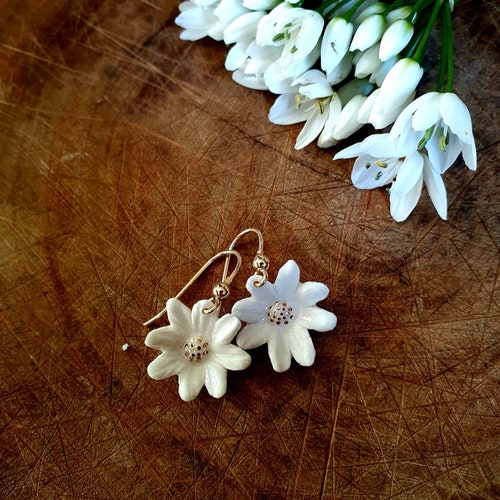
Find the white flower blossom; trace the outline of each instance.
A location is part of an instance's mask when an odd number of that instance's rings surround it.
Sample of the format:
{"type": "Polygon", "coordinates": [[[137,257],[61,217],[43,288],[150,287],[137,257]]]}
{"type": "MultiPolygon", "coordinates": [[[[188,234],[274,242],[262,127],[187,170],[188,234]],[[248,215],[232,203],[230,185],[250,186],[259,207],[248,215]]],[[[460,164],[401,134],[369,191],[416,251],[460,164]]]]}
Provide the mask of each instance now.
{"type": "Polygon", "coordinates": [[[382,37],[380,44],[379,57],[382,62],[386,61],[399,54],[408,44],[413,36],[414,30],[414,26],[405,19],[401,19],[396,21],[387,28],[382,37]]]}
{"type": "Polygon", "coordinates": [[[401,149],[426,149],[430,161],[436,171],[443,173],[454,163],[461,152],[468,169],[476,170],[477,166],[476,149],[474,139],[470,114],[467,107],[455,93],[428,92],[411,103],[403,110],[391,129],[390,134],[391,139],[398,141],[401,149]]]}
{"type": "Polygon", "coordinates": [[[383,34],[387,23],[385,17],[379,14],[373,14],[364,20],[355,31],[350,47],[350,51],[359,50],[364,51],[379,41],[383,34]]]}
{"type": "Polygon", "coordinates": [[[301,149],[316,139],[323,129],[328,116],[329,107],[333,91],[326,79],[324,73],[319,70],[309,70],[291,82],[288,92],[279,96],[269,111],[269,120],[273,123],[284,125],[306,122],[296,141],[295,148],[301,149]]]}
{"type": "Polygon", "coordinates": [[[309,366],[313,364],[315,357],[315,349],[308,331],[309,329],[323,332],[331,330],[336,326],[337,319],[334,314],[316,306],[317,302],[327,297],[329,291],[327,286],[321,283],[312,282],[300,283],[300,269],[294,261],[290,259],[279,271],[274,285],[268,281],[261,287],[255,285],[255,275],[248,279],[246,286],[251,296],[235,303],[231,312],[247,324],[237,335],[236,341],[239,346],[245,349],[251,349],[267,343],[273,369],[278,372],[286,371],[290,367],[292,356],[300,365],[309,366]]]}
{"type": "Polygon", "coordinates": [[[252,41],[245,50],[247,58],[245,60],[232,75],[234,81],[243,86],[259,90],[266,90],[270,88],[266,80],[265,75],[269,67],[278,59],[281,52],[280,47],[264,47],[258,45],[252,41]]]}
{"type": "Polygon", "coordinates": [[[245,351],[231,343],[241,325],[239,319],[230,313],[219,318],[216,311],[207,314],[203,311],[210,308],[214,305],[210,300],[198,301],[191,310],[177,299],[172,298],[167,301],[166,307],[170,325],[150,331],[144,341],[147,346],[163,352],[148,365],[148,373],[153,379],[160,380],[178,374],[179,394],[184,401],[189,401],[197,397],[204,384],[211,396],[218,398],[226,394],[227,382],[227,370],[243,370],[249,366],[251,358],[245,351]]]}
{"type": "Polygon", "coordinates": [[[363,141],[346,148],[335,155],[334,159],[357,157],[354,164],[351,177],[353,184],[360,189],[371,189],[390,184],[390,209],[391,215],[397,222],[404,221],[415,207],[421,195],[422,186],[425,184],[430,197],[440,217],[446,220],[447,214],[447,199],[445,187],[441,175],[432,166],[426,154],[414,148],[405,150],[387,134],[376,134],[368,137],[363,141]]]}
{"type": "Polygon", "coordinates": [[[182,12],[176,17],[175,22],[178,26],[184,28],[180,35],[180,39],[194,41],[208,36],[218,41],[222,40],[225,28],[233,21],[245,13],[250,12],[242,4],[242,0],[189,0],[180,4],[179,9],[182,12]]]}
{"type": "Polygon", "coordinates": [[[334,17],[327,25],[324,32],[321,44],[321,67],[327,75],[332,72],[337,68],[348,52],[354,30],[353,24],[348,22],[343,17],[334,17]]]}
{"type": "Polygon", "coordinates": [[[248,59],[250,46],[255,42],[255,37],[258,23],[265,14],[265,11],[256,11],[243,14],[227,26],[224,31],[224,41],[227,45],[234,44],[230,49],[226,57],[225,66],[227,70],[234,71],[244,65],[245,61],[248,59]]]}
{"type": "Polygon", "coordinates": [[[413,99],[416,88],[423,74],[423,70],[419,63],[410,58],[406,58],[398,61],[389,71],[383,81],[378,95],[371,110],[369,121],[375,128],[383,128],[392,123],[402,110],[413,99]]]}
{"type": "Polygon", "coordinates": [[[358,52],[354,57],[355,71],[355,78],[363,78],[367,77],[378,70],[382,64],[382,62],[379,58],[379,53],[380,43],[377,43],[366,50],[362,52],[358,52]]]}
{"type": "Polygon", "coordinates": [[[338,99],[332,99],[330,103],[328,116],[322,133],[318,141],[318,146],[323,147],[329,147],[348,137],[361,128],[365,124],[358,119],[360,110],[374,86],[364,79],[359,79],[355,78],[343,86],[334,94],[338,99]]]}
{"type": "Polygon", "coordinates": [[[315,11],[299,8],[294,8],[290,4],[283,2],[275,8],[259,22],[256,35],[257,45],[280,47],[281,51],[279,58],[281,70],[284,76],[294,78],[313,66],[319,57],[320,51],[320,41],[324,23],[323,17],[315,11]]]}

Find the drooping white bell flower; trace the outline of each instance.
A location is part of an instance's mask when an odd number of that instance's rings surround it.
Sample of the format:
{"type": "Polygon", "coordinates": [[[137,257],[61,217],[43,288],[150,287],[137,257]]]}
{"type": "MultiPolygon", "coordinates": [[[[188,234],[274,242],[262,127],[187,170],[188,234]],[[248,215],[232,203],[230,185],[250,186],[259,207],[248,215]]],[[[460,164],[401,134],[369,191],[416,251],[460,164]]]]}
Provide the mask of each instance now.
{"type": "Polygon", "coordinates": [[[323,147],[329,147],[350,136],[365,124],[359,121],[358,117],[360,110],[374,86],[364,79],[357,79],[355,78],[339,89],[335,95],[338,96],[338,103],[332,99],[330,103],[328,116],[322,133],[318,142],[318,146],[323,147]]]}
{"type": "Polygon", "coordinates": [[[196,0],[191,0],[186,2],[182,2],[179,7],[181,13],[175,18],[175,23],[185,30],[180,34],[180,38],[184,40],[198,40],[204,37],[208,36],[218,41],[223,39],[224,30],[233,20],[250,11],[242,6],[242,0],[218,0],[215,2],[196,0]]]}
{"type": "Polygon", "coordinates": [[[413,98],[415,90],[423,74],[423,69],[418,62],[410,58],[405,58],[400,60],[390,69],[381,85],[380,90],[371,110],[369,122],[376,128],[383,128],[391,124],[399,113],[408,103],[413,98]]]}
{"type": "Polygon", "coordinates": [[[404,221],[415,207],[421,195],[422,186],[425,184],[430,197],[440,217],[446,220],[447,214],[447,200],[445,187],[440,173],[433,169],[426,155],[415,149],[404,149],[387,134],[375,134],[368,137],[363,141],[346,148],[335,155],[334,159],[357,157],[354,164],[351,176],[353,184],[360,189],[371,189],[391,184],[390,190],[390,209],[392,217],[397,221],[404,221]]]}
{"type": "Polygon", "coordinates": [[[382,62],[386,61],[399,54],[409,44],[414,32],[414,25],[404,19],[401,19],[396,21],[387,28],[382,37],[380,44],[379,57],[382,62]]]}
{"type": "Polygon", "coordinates": [[[387,8],[387,4],[383,2],[377,2],[373,0],[369,0],[362,3],[362,4],[358,11],[354,15],[355,24],[359,26],[361,23],[369,17],[376,14],[382,14],[387,8]]]}
{"type": "Polygon", "coordinates": [[[324,22],[323,16],[312,10],[292,7],[289,3],[283,2],[275,8],[259,22],[256,35],[256,41],[258,45],[281,47],[280,61],[281,69],[284,76],[294,78],[313,66],[320,54],[320,43],[324,22]]]}
{"type": "Polygon", "coordinates": [[[244,349],[252,349],[267,343],[269,356],[274,370],[278,372],[286,371],[290,367],[292,356],[301,366],[309,366],[314,363],[315,349],[308,330],[324,332],[332,330],[336,326],[337,320],[336,315],[315,305],[327,297],[329,291],[327,286],[321,283],[313,282],[301,283],[299,266],[292,259],[281,267],[274,283],[268,281],[260,287],[255,285],[255,276],[250,277],[245,285],[251,296],[235,303],[231,313],[248,324],[237,334],[236,344],[244,349]]]}
{"type": "Polygon", "coordinates": [[[387,24],[385,17],[379,14],[373,14],[363,21],[356,30],[353,37],[350,47],[350,51],[358,50],[363,51],[367,49],[379,41],[383,34],[387,24]]]}
{"type": "Polygon", "coordinates": [[[208,314],[204,311],[212,308],[213,304],[210,300],[203,300],[196,303],[191,310],[177,299],[172,298],[167,301],[166,309],[171,324],[150,331],[145,340],[146,346],[163,351],[148,366],[148,373],[151,378],[158,380],[164,379],[173,375],[178,375],[180,397],[185,401],[190,401],[196,398],[204,384],[212,397],[220,398],[226,393],[227,381],[227,370],[243,370],[249,366],[251,359],[247,352],[231,343],[241,326],[239,319],[230,313],[219,318],[216,310],[208,314]]]}
{"type": "Polygon", "coordinates": [[[367,77],[378,70],[382,63],[379,57],[379,50],[381,44],[377,43],[366,50],[362,52],[357,53],[354,58],[355,72],[355,78],[363,78],[367,77]]]}
{"type": "Polygon", "coordinates": [[[224,41],[227,45],[234,44],[230,49],[226,57],[225,66],[227,70],[234,71],[242,66],[249,56],[248,52],[250,45],[254,42],[258,23],[262,17],[267,14],[263,11],[255,11],[246,13],[236,19],[225,28],[224,33],[224,41]]]}
{"type": "Polygon", "coordinates": [[[409,104],[401,113],[395,122],[390,132],[391,139],[398,141],[401,148],[426,149],[431,163],[436,171],[443,173],[455,162],[461,152],[468,169],[477,170],[477,156],[470,114],[468,108],[456,94],[448,92],[443,93],[435,92],[428,92],[409,104]]]}
{"type": "Polygon", "coordinates": [[[281,52],[280,47],[268,46],[265,47],[257,45],[253,40],[245,50],[247,58],[245,60],[232,75],[233,80],[239,84],[246,87],[258,90],[266,90],[270,88],[266,82],[265,75],[271,64],[278,60],[281,52]]]}
{"type": "Polygon", "coordinates": [[[296,140],[295,149],[301,149],[309,144],[319,136],[323,129],[328,116],[330,103],[333,90],[327,81],[324,73],[319,70],[309,70],[290,83],[289,91],[279,96],[269,111],[269,120],[274,124],[285,125],[306,122],[296,140]]]}
{"type": "Polygon", "coordinates": [[[184,29],[180,34],[180,39],[194,41],[201,39],[208,36],[209,32],[220,20],[213,14],[214,8],[209,6],[205,7],[197,5],[194,1],[184,1],[179,6],[180,13],[175,20],[175,24],[184,29]]]}
{"type": "Polygon", "coordinates": [[[341,62],[349,50],[349,48],[354,30],[353,24],[340,17],[334,17],[327,25],[324,32],[321,44],[321,67],[327,74],[332,73],[341,62]]]}
{"type": "Polygon", "coordinates": [[[337,65],[327,72],[327,79],[330,84],[333,85],[343,82],[351,72],[353,65],[354,52],[347,52],[337,65]]]}

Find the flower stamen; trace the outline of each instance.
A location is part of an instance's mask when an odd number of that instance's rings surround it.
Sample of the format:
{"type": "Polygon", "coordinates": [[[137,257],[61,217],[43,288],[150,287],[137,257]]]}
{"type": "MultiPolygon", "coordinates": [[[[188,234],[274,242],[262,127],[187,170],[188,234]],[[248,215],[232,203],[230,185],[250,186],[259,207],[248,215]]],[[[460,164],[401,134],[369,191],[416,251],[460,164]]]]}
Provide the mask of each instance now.
{"type": "Polygon", "coordinates": [[[204,357],[208,355],[208,344],[205,340],[204,342],[202,337],[190,337],[187,341],[184,346],[184,355],[186,359],[190,362],[200,362],[204,357]]]}
{"type": "Polygon", "coordinates": [[[267,314],[268,320],[271,324],[278,326],[284,325],[288,325],[293,318],[293,308],[285,302],[276,301],[273,305],[269,306],[267,314]]]}

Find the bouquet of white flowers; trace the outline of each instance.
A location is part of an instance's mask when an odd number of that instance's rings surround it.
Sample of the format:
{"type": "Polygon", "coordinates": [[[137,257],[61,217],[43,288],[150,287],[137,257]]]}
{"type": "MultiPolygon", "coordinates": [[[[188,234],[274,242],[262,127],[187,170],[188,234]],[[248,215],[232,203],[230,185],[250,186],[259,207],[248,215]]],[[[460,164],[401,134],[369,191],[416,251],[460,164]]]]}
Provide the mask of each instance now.
{"type": "Polygon", "coordinates": [[[377,130],[392,126],[388,132],[373,135],[337,153],[333,159],[356,157],[351,177],[355,186],[363,190],[389,185],[391,214],[397,222],[405,220],[417,204],[424,183],[438,214],[445,220],[447,216],[447,197],[442,175],[456,160],[461,152],[468,169],[476,170],[476,152],[469,110],[453,91],[453,47],[451,13],[454,7],[454,0],[396,0],[386,3],[369,0],[246,0],[189,0],[181,3],[176,23],[183,28],[180,37],[187,40],[197,40],[207,36],[230,45],[225,64],[237,83],[253,89],[267,90],[279,95],[269,112],[269,121],[282,125],[305,122],[294,147],[299,150],[316,140],[320,148],[330,147],[347,138],[368,123],[377,130]],[[435,90],[415,99],[417,87],[424,73],[421,65],[432,29],[439,22],[441,37],[440,68],[435,90]]]}

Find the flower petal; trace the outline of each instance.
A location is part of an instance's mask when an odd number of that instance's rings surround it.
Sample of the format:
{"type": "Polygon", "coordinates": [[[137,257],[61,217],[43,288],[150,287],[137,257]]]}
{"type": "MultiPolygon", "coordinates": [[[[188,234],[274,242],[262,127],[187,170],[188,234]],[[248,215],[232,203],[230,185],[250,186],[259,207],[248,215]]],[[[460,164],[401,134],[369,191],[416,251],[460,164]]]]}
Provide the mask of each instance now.
{"type": "Polygon", "coordinates": [[[186,366],[186,359],[172,352],[166,351],[161,354],[150,363],[147,368],[148,375],[155,380],[161,380],[169,377],[175,374],[181,373],[186,366]]]}
{"type": "Polygon", "coordinates": [[[215,310],[209,314],[202,311],[206,310],[211,309],[214,305],[212,301],[208,300],[199,300],[193,307],[191,316],[194,333],[199,334],[204,334],[211,337],[214,327],[216,320],[217,322],[218,316],[217,311],[215,310]]]}
{"type": "Polygon", "coordinates": [[[186,369],[179,373],[179,394],[182,399],[187,402],[196,398],[204,385],[205,377],[205,370],[200,366],[186,369]]]}
{"type": "Polygon", "coordinates": [[[450,93],[445,93],[441,96],[440,107],[440,111],[444,123],[448,125],[450,129],[462,142],[470,144],[474,141],[471,118],[468,108],[456,94],[450,93]]]}
{"type": "Polygon", "coordinates": [[[276,100],[269,112],[268,118],[270,122],[280,125],[286,125],[298,123],[307,120],[308,116],[301,109],[296,107],[295,94],[281,94],[276,100]]]}
{"type": "Polygon", "coordinates": [[[226,392],[227,388],[227,369],[217,363],[208,363],[206,367],[205,376],[205,380],[204,382],[208,392],[212,397],[219,398],[223,396],[226,392]]]}
{"type": "Polygon", "coordinates": [[[240,320],[235,316],[231,314],[226,314],[216,321],[214,327],[212,337],[212,343],[215,345],[221,345],[230,343],[233,339],[241,326],[240,320]]]}
{"type": "Polygon", "coordinates": [[[318,302],[324,299],[328,296],[329,290],[327,286],[322,283],[316,282],[307,282],[303,283],[300,283],[297,289],[297,297],[301,302],[303,306],[313,306],[318,302]]]}
{"type": "Polygon", "coordinates": [[[179,300],[175,298],[169,298],[166,304],[167,314],[171,325],[176,329],[180,331],[184,331],[191,332],[192,328],[191,317],[191,310],[186,306],[179,300]]]}
{"type": "Polygon", "coordinates": [[[442,94],[436,92],[430,93],[430,97],[425,100],[425,105],[420,105],[413,114],[412,122],[412,128],[417,131],[424,131],[440,121],[441,119],[440,106],[439,106],[442,94]]]}
{"type": "Polygon", "coordinates": [[[217,362],[226,369],[236,371],[245,369],[251,364],[251,356],[241,348],[231,344],[227,344],[218,346],[217,347],[214,352],[217,362]]]}
{"type": "Polygon", "coordinates": [[[298,323],[303,327],[321,332],[329,331],[336,327],[337,320],[336,315],[333,313],[316,306],[309,306],[302,309],[298,323]]]}
{"type": "Polygon", "coordinates": [[[390,211],[391,215],[396,221],[401,222],[405,220],[415,207],[420,197],[423,181],[423,176],[420,177],[417,182],[411,190],[406,193],[399,193],[396,191],[391,190],[390,199],[390,211]]]}
{"type": "Polygon", "coordinates": [[[252,349],[260,346],[268,342],[269,338],[273,335],[274,328],[266,322],[261,322],[247,325],[237,334],[236,341],[237,345],[243,349],[252,349]]]}
{"type": "Polygon", "coordinates": [[[268,340],[268,352],[273,368],[277,372],[283,372],[289,369],[291,362],[291,354],[288,336],[283,332],[279,331],[273,333],[268,340]]]}
{"type": "Polygon", "coordinates": [[[277,296],[284,299],[292,294],[294,294],[299,284],[300,274],[300,270],[295,261],[289,260],[279,269],[274,286],[277,296]]]}
{"type": "Polygon", "coordinates": [[[402,195],[407,193],[415,186],[422,176],[424,164],[423,155],[418,152],[416,152],[406,157],[406,158],[401,165],[397,173],[396,181],[392,184],[391,193],[397,193],[402,195]]]}
{"type": "Polygon", "coordinates": [[[354,185],[359,189],[371,189],[383,186],[391,182],[402,162],[402,161],[396,158],[375,158],[369,155],[362,155],[355,161],[351,175],[351,179],[354,185]]]}
{"type": "MultiPolygon", "coordinates": [[[[254,297],[248,297],[237,302],[233,305],[231,313],[241,320],[247,323],[255,323],[260,321],[264,319],[266,314],[266,308],[269,303],[258,300],[254,297]]],[[[269,302],[270,305],[273,302],[269,302]]]]}
{"type": "Polygon", "coordinates": [[[302,366],[311,366],[314,362],[316,352],[311,338],[307,329],[301,325],[295,324],[292,328],[289,335],[291,353],[294,359],[302,366]]]}
{"type": "Polygon", "coordinates": [[[169,349],[175,349],[183,345],[187,334],[190,330],[180,330],[173,325],[168,325],[168,326],[155,329],[148,333],[145,339],[145,345],[151,348],[162,350],[169,349]]]}
{"type": "Polygon", "coordinates": [[[442,178],[440,174],[434,170],[430,164],[429,160],[425,156],[424,163],[423,179],[427,189],[428,193],[440,217],[445,220],[447,219],[447,195],[445,186],[442,178]]]}
{"type": "Polygon", "coordinates": [[[309,145],[312,141],[316,139],[321,132],[324,126],[325,122],[327,118],[327,114],[318,110],[308,118],[306,122],[298,136],[295,145],[295,149],[299,150],[309,145]]]}

